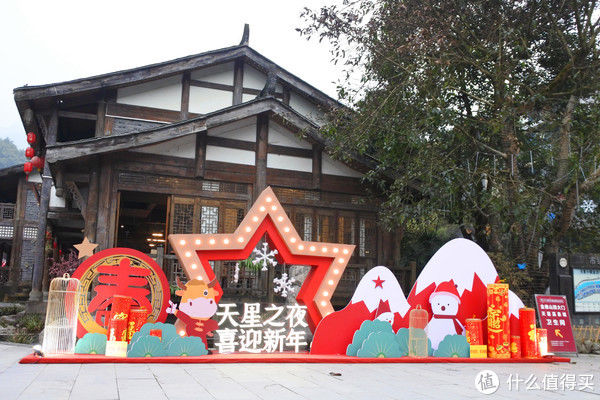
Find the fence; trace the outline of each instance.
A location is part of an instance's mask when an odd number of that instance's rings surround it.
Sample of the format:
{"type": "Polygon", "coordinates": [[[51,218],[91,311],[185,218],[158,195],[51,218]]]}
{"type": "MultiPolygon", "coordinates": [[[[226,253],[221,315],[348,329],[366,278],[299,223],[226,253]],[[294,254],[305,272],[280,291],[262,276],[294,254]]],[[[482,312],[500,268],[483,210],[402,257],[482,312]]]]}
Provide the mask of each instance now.
{"type": "Polygon", "coordinates": [[[573,331],[576,342],[580,343],[586,340],[590,340],[593,342],[600,342],[600,326],[586,325],[580,326],[573,326],[573,331]]]}

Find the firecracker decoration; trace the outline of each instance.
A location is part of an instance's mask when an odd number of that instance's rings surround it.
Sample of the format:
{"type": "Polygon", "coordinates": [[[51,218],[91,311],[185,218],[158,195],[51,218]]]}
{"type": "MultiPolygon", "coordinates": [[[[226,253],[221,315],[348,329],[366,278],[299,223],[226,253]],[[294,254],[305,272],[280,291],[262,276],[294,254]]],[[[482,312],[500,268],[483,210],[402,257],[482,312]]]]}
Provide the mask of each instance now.
{"type": "Polygon", "coordinates": [[[287,273],[283,272],[280,278],[274,278],[273,281],[274,285],[274,289],[273,289],[275,293],[279,293],[283,297],[287,297],[288,293],[293,293],[294,290],[293,285],[296,279],[292,278],[289,278],[287,273]]]}
{"type": "Polygon", "coordinates": [[[132,298],[128,296],[114,295],[112,301],[112,306],[109,319],[108,328],[108,341],[127,341],[127,334],[128,322],[132,298]]]}
{"type": "Polygon", "coordinates": [[[73,245],[78,251],[78,259],[80,259],[87,256],[92,256],[94,253],[95,248],[99,245],[90,242],[87,237],[84,237],[84,239],[81,243],[73,245]]]}
{"type": "Polygon", "coordinates": [[[507,284],[498,283],[487,285],[487,299],[488,315],[487,319],[488,339],[487,343],[488,349],[488,357],[493,358],[510,358],[510,324],[508,298],[509,289],[507,284]]]}
{"type": "Polygon", "coordinates": [[[127,341],[129,342],[132,338],[135,333],[140,330],[143,325],[147,322],[147,319],[150,314],[150,310],[143,308],[132,308],[129,315],[127,333],[127,341]]]}
{"type": "Polygon", "coordinates": [[[278,264],[274,256],[278,254],[278,250],[273,250],[269,251],[269,248],[267,242],[262,242],[262,249],[255,248],[252,252],[257,256],[252,261],[252,265],[262,265],[261,271],[267,271],[269,266],[275,267],[278,264]]]}
{"type": "Polygon", "coordinates": [[[521,343],[521,354],[523,358],[536,358],[537,348],[536,332],[535,311],[533,308],[521,308],[519,311],[520,337],[521,343]]]}
{"type": "Polygon", "coordinates": [[[483,323],[482,319],[476,318],[470,318],[465,320],[466,336],[467,340],[470,345],[484,345],[483,334],[483,323]]]}
{"type": "Polygon", "coordinates": [[[520,336],[512,335],[511,336],[511,345],[510,350],[511,358],[521,358],[521,343],[520,336]]]}
{"type": "Polygon", "coordinates": [[[581,206],[580,206],[584,213],[593,213],[595,210],[597,206],[597,204],[591,199],[585,199],[584,201],[583,199],[581,206]]]}

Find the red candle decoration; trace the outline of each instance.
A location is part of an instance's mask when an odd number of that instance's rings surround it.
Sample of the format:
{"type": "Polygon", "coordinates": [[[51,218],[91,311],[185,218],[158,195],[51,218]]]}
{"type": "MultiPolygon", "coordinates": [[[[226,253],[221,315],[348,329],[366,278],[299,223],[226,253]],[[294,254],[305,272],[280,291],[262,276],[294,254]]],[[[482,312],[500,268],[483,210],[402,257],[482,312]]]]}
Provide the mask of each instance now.
{"type": "Polygon", "coordinates": [[[487,320],[488,338],[488,357],[493,358],[510,358],[510,324],[508,300],[508,284],[497,283],[497,284],[487,284],[487,296],[488,316],[487,320]]]}
{"type": "Polygon", "coordinates": [[[131,302],[132,300],[130,296],[114,295],[112,301],[110,316],[108,326],[108,341],[127,341],[127,326],[129,315],[131,302]]]}
{"type": "Polygon", "coordinates": [[[30,132],[28,133],[27,134],[27,142],[30,144],[34,144],[36,141],[36,137],[35,133],[31,132],[30,132]]]}
{"type": "Polygon", "coordinates": [[[28,147],[25,151],[26,158],[32,158],[35,154],[35,152],[33,148],[32,147],[28,147]]]}
{"type": "Polygon", "coordinates": [[[466,338],[470,345],[484,345],[483,334],[483,321],[478,318],[471,318],[466,320],[466,338]]]}
{"type": "Polygon", "coordinates": [[[145,324],[150,313],[150,311],[145,308],[135,308],[130,310],[130,314],[128,322],[127,341],[129,342],[133,336],[135,332],[139,331],[141,327],[145,324]]]}
{"type": "Polygon", "coordinates": [[[33,165],[32,163],[28,161],[29,162],[25,162],[23,168],[26,175],[27,173],[27,175],[31,173],[33,169],[33,165]]]}
{"type": "Polygon", "coordinates": [[[510,350],[511,358],[521,358],[521,341],[520,336],[512,335],[511,336],[511,345],[510,350]]]}
{"type": "Polygon", "coordinates": [[[536,358],[537,348],[536,332],[535,311],[533,308],[521,308],[519,311],[520,337],[521,343],[521,353],[523,358],[536,358]]]}

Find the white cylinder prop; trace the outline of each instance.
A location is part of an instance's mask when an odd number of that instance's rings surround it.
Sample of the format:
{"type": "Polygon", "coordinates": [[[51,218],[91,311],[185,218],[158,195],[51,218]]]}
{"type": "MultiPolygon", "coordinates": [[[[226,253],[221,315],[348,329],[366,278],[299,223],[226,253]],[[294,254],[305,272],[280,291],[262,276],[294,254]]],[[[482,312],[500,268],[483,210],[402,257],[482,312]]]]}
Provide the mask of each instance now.
{"type": "Polygon", "coordinates": [[[78,314],[80,283],[78,279],[69,277],[69,273],[60,278],[54,278],[50,284],[44,331],[42,345],[42,350],[45,355],[58,354],[73,354],[75,349],[78,314]]]}

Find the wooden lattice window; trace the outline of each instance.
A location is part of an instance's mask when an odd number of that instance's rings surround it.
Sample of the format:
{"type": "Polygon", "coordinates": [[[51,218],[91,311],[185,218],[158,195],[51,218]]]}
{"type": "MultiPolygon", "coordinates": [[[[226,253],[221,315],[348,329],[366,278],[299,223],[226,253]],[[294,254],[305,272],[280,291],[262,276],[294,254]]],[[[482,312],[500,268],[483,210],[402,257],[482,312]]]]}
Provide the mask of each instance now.
{"type": "Polygon", "coordinates": [[[360,218],[359,223],[359,257],[374,257],[376,253],[376,240],[377,236],[376,231],[376,225],[375,220],[371,219],[364,218],[360,218]]]}
{"type": "Polygon", "coordinates": [[[338,233],[337,242],[347,244],[356,244],[355,237],[355,218],[350,216],[338,216],[338,233]]]}

